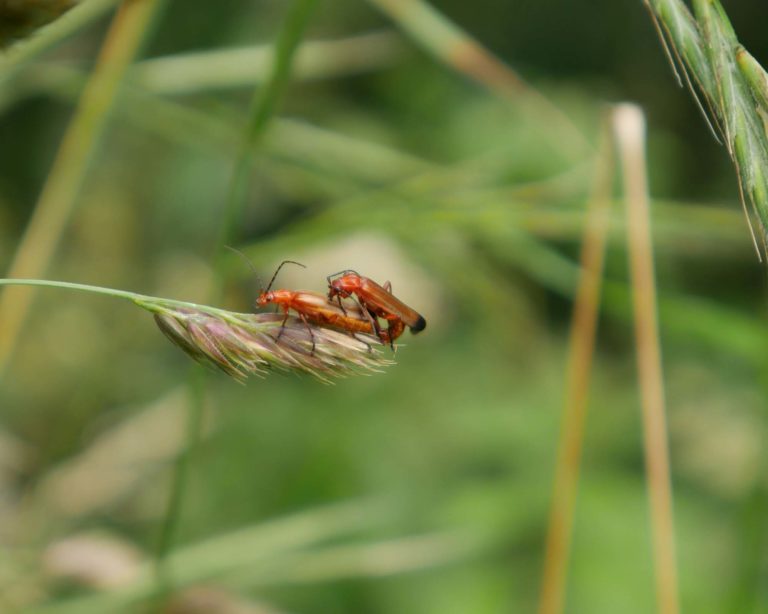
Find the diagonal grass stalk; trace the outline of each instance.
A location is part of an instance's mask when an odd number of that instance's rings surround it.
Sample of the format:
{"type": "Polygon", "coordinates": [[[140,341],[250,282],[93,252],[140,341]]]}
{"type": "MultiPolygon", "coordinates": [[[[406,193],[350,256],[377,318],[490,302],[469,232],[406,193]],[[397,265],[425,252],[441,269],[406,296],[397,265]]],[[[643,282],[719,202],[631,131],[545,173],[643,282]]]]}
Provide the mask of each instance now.
{"type": "Polygon", "coordinates": [[[656,288],[654,276],[650,221],[650,209],[645,158],[645,124],[642,112],[636,105],[626,104],[618,107],[614,117],[614,127],[621,164],[627,210],[627,228],[635,326],[638,376],[640,385],[647,480],[649,495],[658,610],[662,614],[675,614],[679,612],[678,589],[671,482],[660,344],[656,308],[656,288]]]}
{"type": "MultiPolygon", "coordinates": [[[[105,41],[93,75],[84,90],[80,104],[65,134],[49,174],[7,275],[16,278],[41,277],[47,269],[76,204],[77,196],[84,179],[90,157],[106,123],[108,112],[114,101],[121,78],[135,55],[159,4],[159,0],[133,0],[123,4],[116,15],[105,41]]],[[[7,367],[16,345],[33,298],[31,287],[12,292],[6,291],[0,295],[0,319],[4,332],[0,340],[0,379],[7,367]]]]}
{"type": "MultiPolygon", "coordinates": [[[[245,135],[232,174],[214,251],[215,284],[212,294],[215,299],[220,294],[223,282],[225,246],[231,241],[236,222],[240,219],[245,204],[249,173],[252,165],[253,150],[261,138],[288,83],[294,57],[303,37],[317,0],[295,0],[290,7],[276,42],[271,73],[265,85],[259,88],[255,94],[245,135]]],[[[203,420],[205,383],[202,374],[191,372],[189,382],[189,412],[187,417],[186,446],[177,459],[173,474],[168,505],[162,524],[156,557],[156,568],[159,594],[167,592],[172,585],[168,560],[181,517],[183,502],[188,480],[190,458],[199,442],[203,420]]]]}
{"type": "Polygon", "coordinates": [[[155,557],[154,567],[157,597],[162,600],[174,587],[175,581],[168,563],[168,557],[172,550],[181,516],[182,506],[187,485],[190,464],[194,451],[198,449],[202,438],[205,414],[206,380],[204,371],[199,368],[193,368],[189,371],[186,389],[184,443],[175,460],[172,474],[167,506],[161,523],[155,557]]]}
{"type": "Polygon", "coordinates": [[[606,245],[609,228],[613,177],[613,151],[609,119],[605,117],[603,124],[592,197],[589,202],[583,237],[580,271],[571,323],[565,394],[546,546],[539,610],[540,614],[556,614],[563,611],[565,600],[568,562],[571,544],[588,402],[589,384],[594,354],[606,245]]]}
{"type": "Polygon", "coordinates": [[[232,238],[235,223],[240,219],[245,202],[248,179],[254,148],[263,135],[288,82],[294,57],[304,34],[317,0],[295,0],[290,7],[276,44],[272,69],[265,86],[257,89],[252,105],[244,139],[231,178],[215,251],[215,259],[220,262],[225,246],[232,238]]]}

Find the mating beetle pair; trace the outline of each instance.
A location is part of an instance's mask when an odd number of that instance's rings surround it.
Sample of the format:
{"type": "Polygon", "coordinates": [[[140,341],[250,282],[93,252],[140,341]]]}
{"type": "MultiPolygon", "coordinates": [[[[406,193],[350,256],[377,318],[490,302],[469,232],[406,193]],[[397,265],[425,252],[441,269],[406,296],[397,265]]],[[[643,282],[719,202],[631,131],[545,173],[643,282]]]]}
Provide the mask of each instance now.
{"type": "Polygon", "coordinates": [[[256,301],[259,306],[275,304],[284,309],[286,322],[290,310],[294,310],[311,331],[310,323],[346,331],[352,334],[359,333],[374,335],[394,349],[394,342],[403,332],[407,325],[414,334],[426,328],[426,321],[422,316],[391,294],[391,284],[387,281],[383,286],[348,269],[328,277],[328,296],[308,291],[270,290],[279,271],[287,263],[302,265],[296,262],[286,260],[281,263],[272,278],[266,290],[262,291],[256,301]],[[341,300],[354,297],[357,304],[353,306],[345,305],[341,300]],[[385,330],[380,327],[379,318],[385,319],[389,325],[385,330]]]}

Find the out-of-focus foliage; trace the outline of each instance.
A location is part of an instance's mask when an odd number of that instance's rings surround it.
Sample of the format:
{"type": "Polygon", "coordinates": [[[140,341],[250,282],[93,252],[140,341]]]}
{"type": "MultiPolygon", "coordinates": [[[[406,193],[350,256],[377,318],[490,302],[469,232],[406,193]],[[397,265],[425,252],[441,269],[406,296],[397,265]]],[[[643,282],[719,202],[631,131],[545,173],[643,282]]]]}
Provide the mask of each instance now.
{"type": "MultiPolygon", "coordinates": [[[[635,99],[647,110],[660,316],[666,375],[683,607],[688,612],[760,611],[768,605],[759,583],[766,540],[766,387],[765,276],[751,245],[731,167],[686,92],[677,88],[642,2],[445,2],[434,6],[496,52],[572,120],[585,143],[572,141],[525,99],[499,98],[429,56],[371,4],[339,0],[320,3],[312,19],[294,77],[254,154],[244,215],[232,243],[251,258],[260,279],[235,255],[228,261],[222,307],[245,311],[281,259],[300,260],[308,269],[281,271],[278,286],[322,291],[327,275],[350,267],[393,285],[393,292],[425,315],[429,326],[418,337],[407,334],[387,372],[323,385],[310,378],[275,375],[240,386],[224,376],[207,376],[203,438],[191,457],[175,547],[165,563],[165,612],[187,612],[202,602],[206,611],[442,613],[530,611],[536,603],[560,409],[579,242],[601,112],[607,100],[635,99]]],[[[153,567],[173,462],[183,447],[190,360],[162,338],[147,315],[109,298],[40,291],[0,391],[0,610],[44,607],[53,612],[134,612],[152,602],[157,586],[153,567]]],[[[272,45],[288,5],[270,2],[170,0],[122,88],[48,276],[204,303],[215,280],[211,259],[254,88],[265,80],[272,45]]],[[[645,613],[653,609],[651,558],[624,248],[623,210],[616,203],[569,583],[568,611],[645,613]]],[[[0,78],[0,264],[7,270],[108,25],[107,19],[84,23],[73,35],[0,78]]],[[[725,4],[741,42],[766,65],[768,4],[732,2],[725,4]]]]}
{"type": "Polygon", "coordinates": [[[0,48],[4,47],[16,40],[27,36],[32,32],[57,18],[73,6],[74,0],[1,0],[0,5],[0,48]]]}

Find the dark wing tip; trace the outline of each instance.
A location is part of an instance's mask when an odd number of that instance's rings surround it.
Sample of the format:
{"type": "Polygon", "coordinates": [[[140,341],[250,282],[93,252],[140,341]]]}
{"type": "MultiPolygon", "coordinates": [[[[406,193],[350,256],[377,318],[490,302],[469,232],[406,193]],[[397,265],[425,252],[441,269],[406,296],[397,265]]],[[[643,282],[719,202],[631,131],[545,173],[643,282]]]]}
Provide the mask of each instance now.
{"type": "Polygon", "coordinates": [[[421,316],[419,316],[418,319],[414,325],[410,327],[411,332],[415,334],[416,333],[420,332],[425,329],[426,325],[426,320],[421,316]]]}

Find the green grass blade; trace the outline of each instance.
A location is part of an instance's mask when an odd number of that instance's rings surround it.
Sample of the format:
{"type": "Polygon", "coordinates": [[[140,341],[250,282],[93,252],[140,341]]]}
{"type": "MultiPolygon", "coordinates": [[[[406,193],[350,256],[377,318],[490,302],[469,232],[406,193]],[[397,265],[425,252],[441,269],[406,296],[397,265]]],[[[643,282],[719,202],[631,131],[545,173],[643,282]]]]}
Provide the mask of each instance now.
{"type": "MultiPolygon", "coordinates": [[[[129,74],[136,85],[148,91],[164,95],[190,94],[205,91],[249,87],[266,81],[274,59],[274,48],[270,45],[257,45],[247,47],[180,54],[146,60],[136,65],[129,74]]],[[[311,80],[338,77],[375,70],[391,65],[401,54],[403,46],[401,37],[391,31],[379,31],[339,39],[307,41],[301,45],[296,56],[293,78],[300,80],[311,80]]]]}

